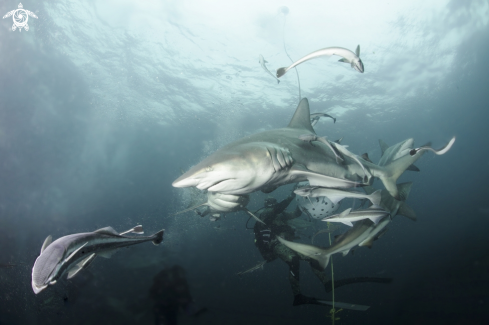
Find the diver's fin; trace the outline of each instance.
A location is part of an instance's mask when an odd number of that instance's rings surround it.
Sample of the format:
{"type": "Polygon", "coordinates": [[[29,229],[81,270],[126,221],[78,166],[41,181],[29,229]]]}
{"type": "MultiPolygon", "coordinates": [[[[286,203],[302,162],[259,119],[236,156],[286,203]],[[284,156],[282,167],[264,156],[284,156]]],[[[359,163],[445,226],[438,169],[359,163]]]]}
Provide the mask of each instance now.
{"type": "Polygon", "coordinates": [[[43,243],[40,253],[42,254],[45,249],[51,244],[52,240],[52,236],[50,234],[45,240],[43,243]]]}

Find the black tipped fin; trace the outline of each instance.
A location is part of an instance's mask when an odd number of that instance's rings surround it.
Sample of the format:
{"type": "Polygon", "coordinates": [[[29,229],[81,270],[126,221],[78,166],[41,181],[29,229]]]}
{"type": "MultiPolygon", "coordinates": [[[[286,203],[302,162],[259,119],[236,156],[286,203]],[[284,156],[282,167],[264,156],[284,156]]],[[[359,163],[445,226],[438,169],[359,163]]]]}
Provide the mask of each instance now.
{"type": "Polygon", "coordinates": [[[152,241],[154,245],[159,245],[163,240],[164,229],[161,230],[153,235],[155,237],[152,241]]]}
{"type": "Polygon", "coordinates": [[[418,167],[413,164],[409,166],[406,170],[412,171],[419,172],[420,170],[418,167]]]}
{"type": "Polygon", "coordinates": [[[368,153],[365,153],[361,155],[361,158],[371,163],[373,163],[370,159],[368,155],[368,153]]]}

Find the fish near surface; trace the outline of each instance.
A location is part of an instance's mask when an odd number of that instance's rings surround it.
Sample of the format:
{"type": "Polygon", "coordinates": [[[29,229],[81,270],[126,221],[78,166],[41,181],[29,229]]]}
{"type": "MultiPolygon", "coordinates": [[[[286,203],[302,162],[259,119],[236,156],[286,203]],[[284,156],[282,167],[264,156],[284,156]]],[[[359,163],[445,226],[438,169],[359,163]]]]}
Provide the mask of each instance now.
{"type": "Polygon", "coordinates": [[[373,176],[379,178],[394,197],[398,197],[397,189],[395,183],[397,179],[404,171],[408,167],[422,155],[427,150],[422,150],[412,155],[406,155],[385,166],[378,166],[360,158],[352,159],[353,154],[344,155],[345,163],[337,164],[335,155],[325,143],[319,142],[312,146],[298,138],[305,134],[315,134],[310,121],[309,101],[305,98],[300,102],[292,119],[287,127],[258,133],[233,142],[225,146],[206,158],[174,181],[172,185],[176,187],[196,187],[202,190],[238,195],[248,194],[258,190],[269,192],[282,185],[304,181],[308,180],[311,186],[317,186],[337,188],[349,188],[365,185],[357,181],[364,179],[370,181],[373,176]],[[363,166],[358,166],[357,159],[360,159],[363,166]]]}
{"type": "Polygon", "coordinates": [[[99,229],[93,232],[80,233],[64,236],[51,243],[51,235],[46,239],[42,247],[40,256],[35,261],[32,271],[32,290],[37,294],[46,288],[50,285],[54,285],[63,274],[68,270],[68,278],[72,278],[80,271],[88,266],[96,256],[100,256],[108,258],[119,248],[133,245],[149,241],[156,245],[160,244],[163,240],[164,229],[150,236],[144,237],[124,236],[124,234],[131,232],[138,234],[142,233],[142,226],[137,226],[129,230],[119,234],[111,227],[107,227],[99,229]]]}

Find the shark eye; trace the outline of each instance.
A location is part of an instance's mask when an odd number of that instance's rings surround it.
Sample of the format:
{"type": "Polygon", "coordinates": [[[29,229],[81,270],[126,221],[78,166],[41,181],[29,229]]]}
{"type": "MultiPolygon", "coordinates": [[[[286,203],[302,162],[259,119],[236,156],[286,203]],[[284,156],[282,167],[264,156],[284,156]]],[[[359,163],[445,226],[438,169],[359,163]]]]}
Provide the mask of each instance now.
{"type": "Polygon", "coordinates": [[[207,166],[205,169],[206,172],[209,172],[213,170],[214,169],[210,166],[207,166]]]}

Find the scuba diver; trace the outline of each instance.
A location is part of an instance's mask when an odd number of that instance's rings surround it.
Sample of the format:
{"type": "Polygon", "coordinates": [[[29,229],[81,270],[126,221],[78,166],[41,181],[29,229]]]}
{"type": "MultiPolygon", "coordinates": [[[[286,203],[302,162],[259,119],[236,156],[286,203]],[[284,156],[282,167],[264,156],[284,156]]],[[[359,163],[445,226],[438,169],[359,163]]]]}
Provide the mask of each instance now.
{"type": "Polygon", "coordinates": [[[155,325],[176,325],[179,310],[183,309],[184,313],[191,316],[198,316],[207,310],[205,307],[199,309],[195,304],[190,294],[189,288],[184,269],[180,265],[175,265],[169,268],[165,268],[154,277],[154,281],[150,291],[150,297],[154,302],[153,308],[155,319],[155,325]]]}
{"type": "MultiPolygon", "coordinates": [[[[317,261],[292,250],[278,241],[277,235],[289,241],[300,238],[295,236],[295,232],[293,228],[287,224],[287,221],[301,216],[302,212],[298,206],[293,212],[285,211],[296,196],[293,191],[288,197],[279,203],[275,198],[269,198],[265,199],[265,205],[262,209],[259,217],[265,224],[256,222],[253,229],[255,236],[255,244],[265,261],[262,265],[279,258],[285,262],[289,267],[289,280],[294,296],[293,306],[305,304],[330,305],[332,303],[303,295],[300,289],[300,260],[307,261],[310,265],[313,272],[323,285],[326,292],[331,292],[333,283],[328,278],[326,274],[317,261]]],[[[364,282],[389,283],[393,280],[389,278],[363,277],[356,277],[339,280],[334,280],[334,288],[350,284],[364,282]]],[[[343,304],[343,308],[348,309],[354,309],[353,305],[343,304]]]]}
{"type": "Polygon", "coordinates": [[[300,287],[300,259],[309,262],[313,272],[325,286],[325,290],[329,291],[331,284],[326,275],[321,268],[316,260],[307,257],[290,249],[278,241],[275,237],[280,236],[288,240],[296,240],[294,228],[287,224],[287,221],[301,216],[302,212],[298,206],[293,212],[285,211],[296,195],[293,191],[287,198],[279,203],[275,198],[267,198],[263,209],[258,217],[266,224],[255,223],[254,229],[255,239],[255,244],[263,257],[268,263],[278,258],[284,261],[289,267],[289,280],[294,296],[294,300],[293,305],[305,304],[308,297],[301,294],[300,287]]]}

